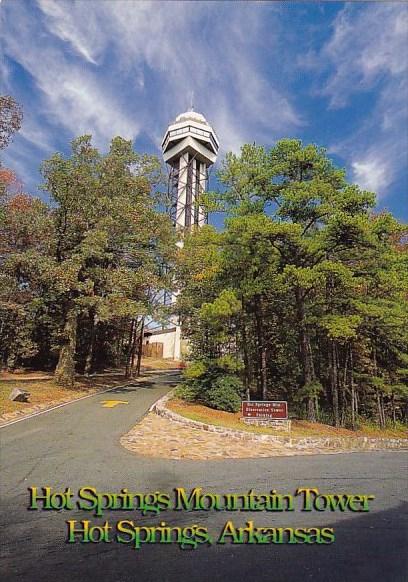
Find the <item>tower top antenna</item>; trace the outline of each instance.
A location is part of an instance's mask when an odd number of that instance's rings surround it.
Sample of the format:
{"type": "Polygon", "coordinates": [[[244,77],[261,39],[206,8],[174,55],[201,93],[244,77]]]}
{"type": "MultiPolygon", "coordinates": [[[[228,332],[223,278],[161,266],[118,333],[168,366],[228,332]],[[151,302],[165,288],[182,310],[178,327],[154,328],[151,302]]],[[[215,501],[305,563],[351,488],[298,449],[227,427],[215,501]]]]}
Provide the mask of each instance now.
{"type": "Polygon", "coordinates": [[[190,111],[194,111],[194,91],[191,91],[190,96],[190,109],[189,109],[190,111]]]}

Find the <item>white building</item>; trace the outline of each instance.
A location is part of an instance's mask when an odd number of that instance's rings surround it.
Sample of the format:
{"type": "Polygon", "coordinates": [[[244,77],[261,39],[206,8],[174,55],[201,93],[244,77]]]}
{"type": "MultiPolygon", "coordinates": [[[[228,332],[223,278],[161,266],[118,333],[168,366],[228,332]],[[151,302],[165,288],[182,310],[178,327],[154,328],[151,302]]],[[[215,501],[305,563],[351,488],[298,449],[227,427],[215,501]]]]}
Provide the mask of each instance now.
{"type": "MultiPolygon", "coordinates": [[[[216,160],[219,147],[218,139],[215,132],[203,115],[191,110],[177,116],[174,122],[169,125],[165,133],[162,143],[163,157],[169,168],[169,180],[168,185],[171,204],[170,212],[175,228],[182,232],[194,225],[203,225],[206,221],[206,215],[200,203],[200,197],[207,188],[208,184],[208,171],[210,167],[216,160]]],[[[182,339],[181,328],[175,316],[166,329],[150,331],[146,330],[144,343],[155,342],[163,344],[163,357],[180,361],[182,354],[182,339]]]]}

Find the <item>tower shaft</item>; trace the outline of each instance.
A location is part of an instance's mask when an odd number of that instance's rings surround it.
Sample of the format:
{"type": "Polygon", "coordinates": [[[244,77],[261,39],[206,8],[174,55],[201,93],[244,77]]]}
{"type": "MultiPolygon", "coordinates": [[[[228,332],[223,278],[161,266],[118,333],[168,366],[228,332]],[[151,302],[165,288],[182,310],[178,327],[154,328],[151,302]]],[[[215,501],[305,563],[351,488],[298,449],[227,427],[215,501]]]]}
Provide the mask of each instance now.
{"type": "Polygon", "coordinates": [[[202,198],[202,194],[206,191],[208,182],[208,168],[199,158],[190,152],[186,152],[170,165],[169,180],[168,184],[170,203],[170,213],[174,226],[178,229],[189,229],[192,225],[201,226],[206,223],[207,217],[201,205],[202,198]]]}

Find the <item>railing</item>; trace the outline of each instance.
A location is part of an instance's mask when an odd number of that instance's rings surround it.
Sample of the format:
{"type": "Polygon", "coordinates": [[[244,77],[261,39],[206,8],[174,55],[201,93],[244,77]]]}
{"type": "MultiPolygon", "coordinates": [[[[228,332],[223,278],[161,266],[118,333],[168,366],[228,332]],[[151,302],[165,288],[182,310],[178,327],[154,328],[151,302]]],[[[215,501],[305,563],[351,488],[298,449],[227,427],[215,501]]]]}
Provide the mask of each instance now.
{"type": "Polygon", "coordinates": [[[210,131],[203,130],[190,125],[176,129],[170,130],[167,135],[165,142],[163,144],[163,149],[165,149],[169,142],[170,138],[184,135],[185,134],[191,133],[201,137],[204,137],[210,140],[215,150],[218,151],[218,145],[210,131]]]}

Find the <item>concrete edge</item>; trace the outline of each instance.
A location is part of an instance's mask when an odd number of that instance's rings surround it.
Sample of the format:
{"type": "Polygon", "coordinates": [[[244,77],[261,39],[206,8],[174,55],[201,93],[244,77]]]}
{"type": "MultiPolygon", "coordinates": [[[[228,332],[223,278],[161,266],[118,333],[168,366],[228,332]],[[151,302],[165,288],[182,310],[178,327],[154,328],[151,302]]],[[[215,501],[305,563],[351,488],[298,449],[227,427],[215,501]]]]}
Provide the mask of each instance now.
{"type": "Polygon", "coordinates": [[[187,418],[174,412],[167,408],[166,404],[174,395],[174,389],[153,404],[149,409],[149,411],[169,420],[180,423],[186,426],[231,437],[237,439],[255,442],[277,443],[288,448],[300,450],[304,449],[317,448],[344,449],[351,451],[370,450],[408,450],[408,438],[405,439],[384,437],[385,438],[367,437],[294,437],[279,435],[260,434],[237,430],[196,421],[187,418]]]}

